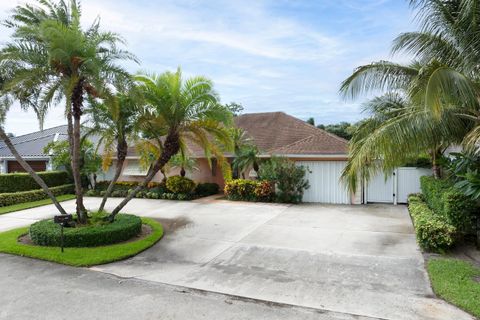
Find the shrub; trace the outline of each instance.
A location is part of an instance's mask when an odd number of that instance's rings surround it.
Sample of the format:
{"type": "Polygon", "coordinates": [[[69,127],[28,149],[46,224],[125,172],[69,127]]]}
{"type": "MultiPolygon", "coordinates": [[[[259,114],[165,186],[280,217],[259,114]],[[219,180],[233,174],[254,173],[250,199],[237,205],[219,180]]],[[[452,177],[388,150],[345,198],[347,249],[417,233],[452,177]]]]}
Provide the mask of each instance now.
{"type": "Polygon", "coordinates": [[[86,191],[84,195],[86,196],[90,196],[93,197],[98,196],[100,195],[100,191],[91,189],[87,191],[86,191]]]}
{"type": "Polygon", "coordinates": [[[267,181],[257,181],[254,191],[255,198],[259,201],[268,202],[272,201],[275,195],[274,185],[271,182],[267,181]]]}
{"type": "MultiPolygon", "coordinates": [[[[28,173],[10,173],[8,174],[0,174],[0,193],[10,193],[17,192],[34,190],[39,189],[39,186],[28,173]]],[[[67,172],[63,171],[48,171],[46,172],[38,172],[38,174],[44,181],[49,187],[54,187],[69,184],[72,182],[69,177],[67,172]]]]}
{"type": "Polygon", "coordinates": [[[425,176],[421,178],[421,188],[427,204],[434,212],[434,213],[443,217],[451,224],[456,227],[459,233],[466,233],[471,232],[474,226],[474,217],[475,213],[478,208],[476,202],[455,188],[450,180],[442,180],[425,176]]]}
{"type": "MultiPolygon", "coordinates": [[[[114,190],[123,190],[127,191],[130,189],[137,187],[140,183],[136,181],[117,181],[114,186],[114,190]]],[[[96,183],[95,188],[97,190],[101,191],[105,191],[108,187],[111,181],[101,181],[96,183]]]]}
{"type": "Polygon", "coordinates": [[[190,193],[194,190],[195,186],[195,183],[190,179],[185,177],[179,176],[172,176],[167,179],[166,184],[167,189],[173,193],[190,193]]]}
{"type": "MultiPolygon", "coordinates": [[[[74,228],[64,228],[64,247],[91,247],[104,245],[108,245],[128,240],[136,236],[141,232],[142,224],[141,220],[138,216],[124,214],[120,214],[115,217],[115,221],[111,223],[74,228]]],[[[54,223],[52,219],[40,221],[32,224],[29,230],[30,237],[35,244],[43,246],[60,246],[60,227],[54,223]]]]}
{"type": "MultiPolygon", "coordinates": [[[[40,200],[48,198],[47,194],[41,189],[37,189],[39,190],[23,191],[24,192],[4,193],[0,194],[0,207],[7,206],[15,204],[23,203],[40,200]]],[[[65,185],[49,188],[55,197],[56,196],[73,193],[74,191],[74,186],[71,184],[65,185]]]]}
{"type": "Polygon", "coordinates": [[[417,195],[411,195],[408,200],[408,206],[410,214],[412,218],[418,243],[424,250],[438,252],[442,252],[451,247],[454,243],[456,232],[456,228],[452,225],[434,213],[422,199],[417,195]]]}
{"type": "Polygon", "coordinates": [[[305,177],[307,170],[304,166],[297,166],[294,162],[284,158],[275,158],[275,157],[262,164],[259,171],[259,177],[263,180],[269,181],[276,186],[276,200],[280,202],[289,203],[298,203],[302,201],[304,191],[310,187],[308,181],[305,177]]]}
{"type": "Polygon", "coordinates": [[[219,193],[219,185],[215,183],[200,183],[196,186],[195,191],[195,193],[199,196],[203,197],[205,196],[214,195],[219,193]]]}
{"type": "Polygon", "coordinates": [[[255,189],[257,185],[257,182],[253,180],[239,179],[235,179],[227,182],[224,189],[226,197],[231,200],[254,201],[256,200],[255,193],[255,189]]]}
{"type": "Polygon", "coordinates": [[[126,197],[128,194],[128,190],[114,190],[113,192],[112,190],[111,196],[114,197],[126,197]]]}

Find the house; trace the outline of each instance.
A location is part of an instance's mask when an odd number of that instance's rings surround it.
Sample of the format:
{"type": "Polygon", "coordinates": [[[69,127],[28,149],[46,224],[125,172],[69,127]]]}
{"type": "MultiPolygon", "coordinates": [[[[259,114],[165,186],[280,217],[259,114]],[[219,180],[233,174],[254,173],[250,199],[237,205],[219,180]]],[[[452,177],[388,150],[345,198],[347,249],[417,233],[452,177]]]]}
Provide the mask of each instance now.
{"type": "MultiPolygon", "coordinates": [[[[11,138],[11,140],[19,153],[35,171],[45,171],[52,170],[50,158],[50,155],[44,152],[44,148],[48,143],[53,142],[66,140],[68,138],[66,125],[63,125],[11,138]]],[[[0,141],[0,173],[24,172],[25,171],[16,160],[8,148],[3,141],[0,141]]]]}
{"type": "MultiPolygon", "coordinates": [[[[309,124],[299,119],[281,112],[243,114],[235,118],[235,124],[238,128],[242,128],[257,146],[261,152],[260,157],[280,156],[288,158],[295,162],[308,168],[307,178],[311,187],[304,193],[304,202],[316,202],[345,204],[360,203],[361,199],[360,191],[352,195],[340,181],[341,173],[346,164],[348,157],[347,141],[341,138],[309,124]]],[[[198,169],[186,175],[197,182],[214,182],[224,186],[223,177],[220,170],[216,164],[210,167],[202,149],[193,144],[189,146],[191,157],[196,158],[198,169]]],[[[146,175],[146,170],[139,165],[139,157],[134,148],[130,147],[120,180],[127,181],[139,181],[146,175]]],[[[99,175],[99,179],[108,179],[113,177],[113,167],[103,175],[99,175]]],[[[163,180],[163,175],[159,173],[155,176],[154,181],[159,181],[163,180]]],[[[178,170],[171,170],[168,175],[178,174],[178,170]]]]}

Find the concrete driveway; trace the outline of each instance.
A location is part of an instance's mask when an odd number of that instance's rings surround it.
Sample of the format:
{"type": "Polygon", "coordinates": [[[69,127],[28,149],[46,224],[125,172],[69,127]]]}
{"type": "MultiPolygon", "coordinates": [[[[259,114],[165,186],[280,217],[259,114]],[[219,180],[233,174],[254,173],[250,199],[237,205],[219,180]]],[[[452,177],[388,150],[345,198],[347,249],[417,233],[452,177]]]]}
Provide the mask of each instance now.
{"type": "MultiPolygon", "coordinates": [[[[362,206],[298,205],[294,206],[206,200],[186,202],[134,199],[124,211],[157,218],[167,227],[165,237],[152,248],[128,260],[96,267],[90,269],[126,278],[183,287],[286,306],[302,307],[354,317],[358,315],[376,319],[473,319],[465,313],[433,296],[422,256],[416,244],[412,226],[406,208],[402,206],[374,205],[362,206]]],[[[51,208],[43,207],[32,211],[20,212],[0,217],[0,228],[5,224],[29,224],[30,213],[36,212],[35,219],[52,214],[51,208]]],[[[94,207],[100,200],[92,198],[86,200],[86,207],[94,207]]],[[[111,199],[109,206],[113,206],[120,199],[111,199]]],[[[73,206],[73,201],[65,206],[73,206]]]]}

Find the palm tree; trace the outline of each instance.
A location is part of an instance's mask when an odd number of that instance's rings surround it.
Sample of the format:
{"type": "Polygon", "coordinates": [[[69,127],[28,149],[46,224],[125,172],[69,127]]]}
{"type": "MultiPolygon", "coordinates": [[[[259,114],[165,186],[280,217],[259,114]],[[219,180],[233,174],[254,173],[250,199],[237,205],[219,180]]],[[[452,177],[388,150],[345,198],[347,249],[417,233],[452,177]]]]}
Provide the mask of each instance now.
{"type": "Polygon", "coordinates": [[[128,73],[116,65],[114,61],[134,58],[131,54],[118,48],[118,44],[123,42],[119,36],[112,33],[100,31],[99,20],[95,21],[89,29],[83,30],[80,23],[80,12],[78,3],[74,0],[68,5],[61,1],[58,5],[53,3],[38,0],[40,5],[47,3],[47,10],[33,9],[28,5],[17,7],[17,12],[25,12],[30,20],[19,18],[14,14],[9,25],[14,28],[13,41],[7,45],[0,59],[15,61],[22,67],[12,80],[7,86],[12,90],[16,91],[25,88],[37,87],[40,94],[38,100],[47,106],[63,97],[66,101],[66,112],[69,128],[69,135],[72,154],[72,168],[75,185],[76,201],[76,211],[79,223],[86,223],[87,216],[83,203],[83,197],[80,172],[80,126],[85,96],[98,98],[108,96],[107,83],[117,77],[128,77],[128,73]],[[55,13],[58,7],[61,14],[57,17],[55,13]],[[54,12],[46,13],[50,6],[54,12]],[[27,15],[31,13],[32,17],[27,15]]]}
{"type": "Polygon", "coordinates": [[[111,194],[116,183],[121,174],[128,150],[128,142],[135,140],[136,128],[138,116],[142,101],[142,97],[133,85],[121,85],[119,92],[105,100],[104,103],[99,103],[94,100],[90,101],[90,105],[86,112],[90,117],[93,127],[89,132],[89,135],[99,135],[98,147],[103,146],[103,170],[108,170],[112,162],[112,156],[115,150],[116,157],[115,172],[102,200],[98,211],[103,211],[108,198],[111,194]]]}
{"type": "Polygon", "coordinates": [[[218,159],[226,175],[229,168],[223,156],[223,151],[217,145],[222,144],[231,149],[231,140],[228,129],[232,122],[232,113],[219,103],[219,98],[213,88],[213,84],[209,79],[198,76],[184,80],[179,68],[176,73],[168,72],[158,75],[154,74],[137,76],[139,87],[143,94],[147,105],[143,111],[143,115],[139,119],[144,136],[151,138],[151,144],[156,147],[155,157],[150,166],[147,175],[140,185],[123,200],[111,213],[112,218],[141,190],[152,180],[156,173],[162,169],[182,148],[186,149],[186,141],[190,141],[202,147],[209,162],[213,155],[218,159]]]}
{"type": "Polygon", "coordinates": [[[180,168],[180,176],[185,177],[187,171],[192,172],[190,171],[197,170],[198,170],[197,163],[197,161],[193,158],[188,156],[187,152],[186,151],[181,149],[176,155],[172,157],[170,161],[170,165],[174,168],[180,168]]]}
{"type": "MultiPolygon", "coordinates": [[[[22,109],[29,109],[31,106],[31,101],[20,96],[16,96],[10,92],[4,92],[4,84],[8,81],[8,77],[14,74],[15,65],[7,63],[1,63],[0,66],[1,73],[0,80],[0,140],[2,140],[14,156],[17,161],[27,173],[29,173],[32,177],[47,195],[60,213],[63,214],[67,214],[66,212],[57,200],[44,181],[19,154],[12,142],[9,134],[6,133],[3,127],[7,111],[10,107],[13,100],[19,100],[22,109]]],[[[45,118],[38,117],[39,121],[43,121],[45,118]]]]}
{"type": "Polygon", "coordinates": [[[233,175],[234,179],[239,177],[239,170],[235,167],[234,162],[235,164],[235,158],[239,156],[241,152],[241,151],[245,146],[250,145],[252,144],[252,140],[242,128],[241,128],[234,127],[230,129],[230,134],[233,142],[234,150],[233,148],[234,154],[234,158],[232,162],[232,167],[233,175]]]}
{"type": "MultiPolygon", "coordinates": [[[[233,161],[233,166],[235,171],[242,172],[249,168],[253,168],[253,169],[258,175],[259,167],[259,159],[258,157],[259,153],[258,149],[255,145],[251,144],[247,144],[241,148],[233,161]]],[[[242,174],[245,179],[244,172],[242,174]]]]}

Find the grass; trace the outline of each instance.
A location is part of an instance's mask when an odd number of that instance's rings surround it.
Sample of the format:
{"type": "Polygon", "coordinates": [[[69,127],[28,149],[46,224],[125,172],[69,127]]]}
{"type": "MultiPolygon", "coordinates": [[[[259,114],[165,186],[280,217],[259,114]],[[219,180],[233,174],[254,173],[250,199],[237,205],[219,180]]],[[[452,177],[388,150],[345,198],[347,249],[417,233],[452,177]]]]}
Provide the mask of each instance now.
{"type": "Polygon", "coordinates": [[[163,228],[161,224],[152,219],[146,218],[142,218],[142,222],[148,225],[152,228],[152,232],[147,236],[139,240],[135,241],[106,246],[83,248],[68,248],[62,253],[59,247],[51,247],[27,245],[18,242],[17,239],[28,232],[28,227],[24,227],[0,233],[0,252],[5,253],[29,257],[63,264],[72,266],[83,267],[103,264],[128,258],[137,254],[150,247],[160,240],[163,235],[163,228]]]}
{"type": "MultiPolygon", "coordinates": [[[[36,207],[47,205],[52,203],[53,202],[49,199],[45,199],[36,201],[17,204],[3,207],[0,207],[0,215],[8,213],[36,207]]],[[[69,194],[65,195],[61,195],[56,197],[59,202],[75,199],[75,195],[69,194]]]]}
{"type": "Polygon", "coordinates": [[[465,261],[454,259],[433,259],[428,262],[428,270],[433,288],[436,294],[445,300],[461,308],[477,317],[480,317],[480,281],[480,269],[465,261]]]}

